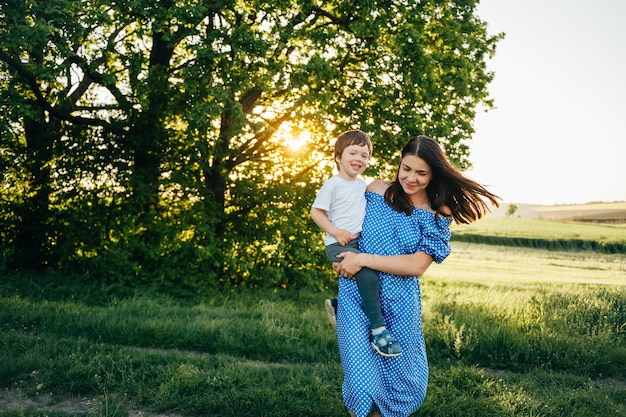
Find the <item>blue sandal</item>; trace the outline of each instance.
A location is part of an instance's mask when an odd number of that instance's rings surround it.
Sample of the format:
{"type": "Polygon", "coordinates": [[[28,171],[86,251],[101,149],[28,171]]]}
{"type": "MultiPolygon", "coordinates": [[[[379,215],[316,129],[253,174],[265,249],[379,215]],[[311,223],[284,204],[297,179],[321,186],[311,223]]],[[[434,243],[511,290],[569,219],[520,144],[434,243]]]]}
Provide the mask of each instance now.
{"type": "Polygon", "coordinates": [[[379,334],[375,336],[371,334],[370,341],[372,346],[374,350],[381,355],[387,357],[396,357],[402,355],[402,349],[398,341],[385,329],[379,334]]]}

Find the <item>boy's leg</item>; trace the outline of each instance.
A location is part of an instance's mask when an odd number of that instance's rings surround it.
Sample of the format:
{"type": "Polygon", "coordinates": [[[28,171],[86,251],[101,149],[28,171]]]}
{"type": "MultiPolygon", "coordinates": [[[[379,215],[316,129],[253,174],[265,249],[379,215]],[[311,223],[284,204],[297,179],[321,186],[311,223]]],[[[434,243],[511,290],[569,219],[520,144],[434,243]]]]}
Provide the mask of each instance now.
{"type": "MultiPolygon", "coordinates": [[[[327,258],[331,262],[340,262],[343,260],[337,257],[340,253],[348,251],[357,253],[360,252],[358,246],[358,239],[354,239],[347,244],[343,246],[338,243],[327,245],[325,250],[327,258]]],[[[325,307],[328,319],[332,326],[336,329],[337,298],[325,299],[325,307]]]]}
{"type": "Polygon", "coordinates": [[[357,286],[362,299],[363,309],[369,321],[371,334],[370,338],[370,342],[375,351],[383,356],[390,357],[395,357],[402,354],[402,348],[399,343],[389,332],[386,328],[381,309],[380,298],[380,281],[377,271],[366,268],[362,268],[356,275],[357,286]]]}
{"type": "MultiPolygon", "coordinates": [[[[377,272],[368,268],[364,268],[355,275],[357,286],[363,302],[363,309],[370,323],[370,329],[375,329],[385,325],[381,310],[380,299],[379,277],[377,272]]],[[[331,244],[326,247],[326,254],[330,262],[341,262],[342,259],[336,257],[342,252],[349,252],[360,253],[358,246],[358,240],[354,239],[344,246],[337,244],[331,244]]]]}
{"type": "Polygon", "coordinates": [[[385,324],[382,314],[380,300],[380,282],[378,274],[376,271],[369,268],[362,268],[355,276],[359,292],[363,302],[363,309],[369,321],[372,330],[385,325],[385,324]]]}

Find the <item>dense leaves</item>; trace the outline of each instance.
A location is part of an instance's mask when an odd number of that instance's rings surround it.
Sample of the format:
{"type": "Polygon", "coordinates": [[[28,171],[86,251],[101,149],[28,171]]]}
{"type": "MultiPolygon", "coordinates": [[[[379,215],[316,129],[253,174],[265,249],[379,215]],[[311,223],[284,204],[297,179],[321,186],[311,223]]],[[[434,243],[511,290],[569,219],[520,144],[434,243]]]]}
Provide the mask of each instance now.
{"type": "Polygon", "coordinates": [[[469,165],[468,143],[477,106],[490,106],[486,88],[492,77],[484,66],[500,37],[486,34],[486,24],[475,16],[476,1],[241,1],[49,0],[45,2],[0,0],[0,129],[2,268],[62,268],[100,279],[133,284],[144,279],[162,285],[202,286],[219,284],[296,286],[313,284],[327,285],[332,278],[321,256],[321,235],[308,219],[308,208],[319,185],[332,172],[331,143],[338,131],[359,127],[373,136],[376,161],[369,174],[385,173],[401,144],[414,134],[428,134],[442,141],[450,158],[463,168],[469,165]],[[299,148],[289,146],[290,140],[309,137],[299,148]]]}

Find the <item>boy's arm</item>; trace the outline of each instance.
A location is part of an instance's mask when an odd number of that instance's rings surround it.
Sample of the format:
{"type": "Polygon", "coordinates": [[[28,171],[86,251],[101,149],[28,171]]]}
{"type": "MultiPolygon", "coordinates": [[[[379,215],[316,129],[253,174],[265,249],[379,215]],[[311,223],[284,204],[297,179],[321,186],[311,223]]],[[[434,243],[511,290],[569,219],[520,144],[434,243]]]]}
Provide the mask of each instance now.
{"type": "Polygon", "coordinates": [[[338,228],[331,223],[326,214],[326,211],[318,208],[312,208],[310,214],[313,221],[324,231],[335,238],[342,245],[346,244],[353,239],[352,233],[346,230],[338,228]]]}

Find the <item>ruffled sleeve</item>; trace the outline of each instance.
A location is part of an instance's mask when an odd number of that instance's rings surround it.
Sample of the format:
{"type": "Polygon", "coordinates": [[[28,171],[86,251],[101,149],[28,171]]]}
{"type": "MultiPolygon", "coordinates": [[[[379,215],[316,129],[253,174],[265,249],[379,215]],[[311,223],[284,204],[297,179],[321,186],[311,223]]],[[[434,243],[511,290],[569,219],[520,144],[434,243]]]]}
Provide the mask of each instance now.
{"type": "Polygon", "coordinates": [[[451,234],[449,227],[451,219],[439,217],[436,223],[434,219],[427,227],[422,227],[422,236],[418,244],[418,251],[422,251],[431,256],[436,263],[442,263],[451,252],[450,241],[451,234]]]}

